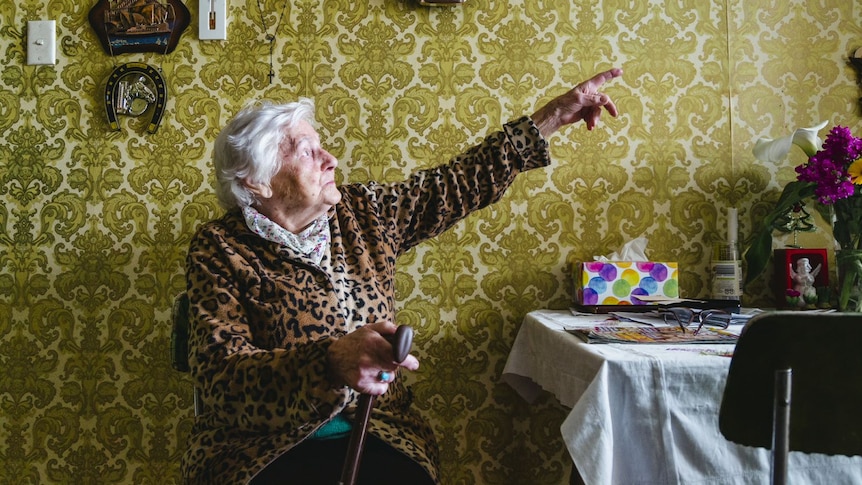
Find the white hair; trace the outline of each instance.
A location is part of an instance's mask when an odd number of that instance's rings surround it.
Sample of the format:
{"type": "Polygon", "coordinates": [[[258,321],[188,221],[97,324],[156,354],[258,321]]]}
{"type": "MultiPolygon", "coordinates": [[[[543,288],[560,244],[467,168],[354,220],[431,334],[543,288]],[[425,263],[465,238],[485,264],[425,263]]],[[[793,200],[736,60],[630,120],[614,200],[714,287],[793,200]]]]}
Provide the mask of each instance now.
{"type": "Polygon", "coordinates": [[[288,130],[297,126],[300,121],[314,123],[314,105],[312,100],[301,97],[298,101],[284,104],[275,104],[269,101],[264,101],[250,104],[244,108],[224,127],[215,140],[213,158],[217,182],[216,191],[219,202],[226,209],[249,206],[257,202],[255,195],[248,188],[245,183],[260,184],[269,187],[272,179],[280,170],[279,148],[288,130]]]}

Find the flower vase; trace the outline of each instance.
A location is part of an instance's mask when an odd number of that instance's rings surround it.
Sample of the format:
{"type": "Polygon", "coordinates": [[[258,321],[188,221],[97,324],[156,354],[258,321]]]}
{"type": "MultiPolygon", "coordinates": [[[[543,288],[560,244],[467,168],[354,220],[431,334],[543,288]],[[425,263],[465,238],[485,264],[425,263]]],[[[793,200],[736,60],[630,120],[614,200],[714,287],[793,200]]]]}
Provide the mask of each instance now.
{"type": "Polygon", "coordinates": [[[862,250],[851,250],[838,250],[836,253],[836,261],[837,265],[839,282],[838,287],[838,303],[839,311],[846,312],[862,312],[862,250]]]}

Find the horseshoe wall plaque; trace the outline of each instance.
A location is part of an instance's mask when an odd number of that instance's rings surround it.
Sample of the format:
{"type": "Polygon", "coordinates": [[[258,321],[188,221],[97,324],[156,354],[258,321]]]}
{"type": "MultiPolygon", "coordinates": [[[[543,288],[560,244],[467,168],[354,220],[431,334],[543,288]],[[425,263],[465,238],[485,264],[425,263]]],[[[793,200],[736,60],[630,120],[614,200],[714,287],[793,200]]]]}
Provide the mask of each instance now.
{"type": "Polygon", "coordinates": [[[120,131],[120,126],[117,115],[139,116],[152,109],[152,118],[147,130],[151,134],[156,133],[159,124],[164,114],[167,98],[166,84],[159,70],[144,63],[136,62],[129,62],[115,68],[110,75],[106,84],[104,100],[107,114],[111,129],[115,131],[120,131]]]}

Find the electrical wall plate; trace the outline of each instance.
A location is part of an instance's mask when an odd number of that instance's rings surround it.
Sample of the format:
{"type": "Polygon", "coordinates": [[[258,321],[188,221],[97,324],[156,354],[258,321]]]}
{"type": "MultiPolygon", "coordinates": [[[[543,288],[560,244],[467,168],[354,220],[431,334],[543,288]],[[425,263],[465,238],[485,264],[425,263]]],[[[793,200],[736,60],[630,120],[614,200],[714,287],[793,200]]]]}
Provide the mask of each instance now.
{"type": "Polygon", "coordinates": [[[462,4],[467,0],[419,0],[419,4],[423,6],[433,6],[437,7],[448,6],[453,6],[462,4]]]}
{"type": "Polygon", "coordinates": [[[28,21],[27,32],[27,65],[52,65],[56,63],[56,47],[55,20],[46,20],[44,21],[28,21]]]}
{"type": "Polygon", "coordinates": [[[227,40],[227,0],[199,0],[199,40],[227,40]]]}

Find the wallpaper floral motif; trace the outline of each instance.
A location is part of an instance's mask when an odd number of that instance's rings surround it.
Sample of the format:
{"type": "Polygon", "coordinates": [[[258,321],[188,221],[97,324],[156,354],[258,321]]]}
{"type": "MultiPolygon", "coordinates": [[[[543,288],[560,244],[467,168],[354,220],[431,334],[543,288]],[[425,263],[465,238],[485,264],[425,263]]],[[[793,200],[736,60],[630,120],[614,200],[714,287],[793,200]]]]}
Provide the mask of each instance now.
{"type": "MultiPolygon", "coordinates": [[[[555,168],[524,174],[503,200],[404,256],[396,279],[400,322],[415,326],[422,369],[410,377],[421,411],[430,419],[441,442],[444,484],[565,484],[570,466],[558,429],[566,412],[550,395],[529,406],[499,379],[522,316],[539,307],[565,308],[572,298],[570,263],[614,251],[630,238],[646,235],[650,258],[680,261],[683,295],[706,296],[709,247],[722,238],[726,208],[738,207],[743,239],[793,174],[797,159],[766,167],[751,156],[752,141],[761,136],[777,137],[824,119],[859,130],[859,85],[845,58],[862,44],[862,5],[844,0],[788,1],[473,0],[454,8],[422,8],[413,0],[288,0],[274,45],[275,82],[269,84],[269,50],[257,0],[229,0],[228,41],[202,41],[197,38],[197,2],[186,0],[193,18],[172,54],[105,55],[86,17],[97,0],[21,0],[0,5],[0,343],[0,483],[179,484],[179,461],[192,420],[191,381],[171,369],[168,356],[171,298],[184,288],[183,263],[189,239],[197,225],[220,214],[211,187],[211,145],[221,125],[249,100],[315,98],[322,142],[340,159],[340,181],[399,180],[413,170],[443,162],[506,121],[522,115],[596,71],[620,65],[626,74],[606,87],[622,111],[618,119],[605,118],[597,131],[569,127],[550,139],[555,168]],[[115,65],[140,61],[160,69],[168,85],[167,112],[155,135],[146,132],[148,117],[120,117],[120,131],[110,130],[103,102],[105,82],[115,65]],[[26,66],[26,21],[43,19],[57,20],[57,65],[26,66]]],[[[278,21],[284,0],[260,0],[271,32],[278,21]]],[[[753,305],[769,300],[764,282],[745,289],[753,305]]]]}

